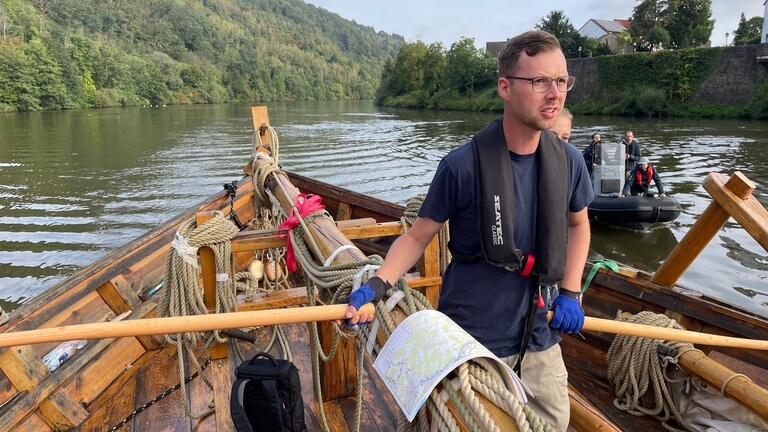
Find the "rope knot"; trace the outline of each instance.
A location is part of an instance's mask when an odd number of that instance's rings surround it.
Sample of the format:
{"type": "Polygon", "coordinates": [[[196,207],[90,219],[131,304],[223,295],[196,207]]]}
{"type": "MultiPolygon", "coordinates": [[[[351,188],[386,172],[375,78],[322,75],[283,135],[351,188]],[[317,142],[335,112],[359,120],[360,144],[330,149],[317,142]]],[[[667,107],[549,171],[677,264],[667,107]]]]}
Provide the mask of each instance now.
{"type": "Polygon", "coordinates": [[[198,248],[190,245],[188,239],[181,234],[181,232],[177,231],[174,239],[172,242],[172,246],[182,260],[194,268],[198,268],[197,254],[198,248]]]}
{"type": "Polygon", "coordinates": [[[294,251],[289,232],[291,230],[300,224],[300,219],[303,220],[309,215],[320,212],[325,211],[325,206],[321,204],[321,197],[316,195],[299,194],[293,207],[290,215],[280,226],[277,233],[279,237],[286,237],[286,266],[289,272],[295,272],[298,268],[294,251]]]}

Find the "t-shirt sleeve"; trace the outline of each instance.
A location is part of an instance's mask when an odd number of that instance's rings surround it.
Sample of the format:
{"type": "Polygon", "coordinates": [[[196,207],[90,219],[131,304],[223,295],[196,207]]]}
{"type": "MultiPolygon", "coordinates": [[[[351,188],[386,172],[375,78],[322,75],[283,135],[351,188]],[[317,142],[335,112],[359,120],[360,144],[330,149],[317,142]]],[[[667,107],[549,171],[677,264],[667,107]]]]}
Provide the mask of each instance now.
{"type": "Polygon", "coordinates": [[[584,159],[577,149],[571,144],[567,144],[566,150],[568,159],[569,169],[569,211],[574,213],[582,210],[590,204],[594,198],[594,193],[591,180],[584,159]]]}
{"type": "Polygon", "coordinates": [[[436,171],[418,215],[420,217],[425,217],[433,220],[439,223],[444,223],[452,216],[451,211],[456,208],[456,199],[458,195],[457,187],[458,183],[456,174],[445,157],[439,164],[436,171]]]}

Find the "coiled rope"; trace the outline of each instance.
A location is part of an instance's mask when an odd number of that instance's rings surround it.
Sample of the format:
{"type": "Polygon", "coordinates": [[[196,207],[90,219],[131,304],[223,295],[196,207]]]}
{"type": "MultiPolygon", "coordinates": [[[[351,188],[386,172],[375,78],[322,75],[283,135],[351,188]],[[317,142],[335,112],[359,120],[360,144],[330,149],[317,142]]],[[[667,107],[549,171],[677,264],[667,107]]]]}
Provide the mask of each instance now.
{"type": "MultiPolygon", "coordinates": [[[[650,415],[660,421],[666,430],[675,431],[693,430],[677,409],[669,385],[683,381],[689,377],[671,378],[671,372],[682,373],[677,367],[675,371],[667,371],[669,365],[676,365],[684,346],[693,349],[691,344],[678,342],[617,334],[607,353],[608,371],[608,379],[613,383],[615,395],[614,406],[621,410],[637,416],[650,415]],[[674,355],[663,355],[659,353],[674,353],[674,355]],[[678,425],[672,425],[673,419],[678,425]]],[[[632,323],[679,329],[684,329],[680,324],[665,315],[646,311],[625,318],[619,310],[615,319],[632,323]]]]}

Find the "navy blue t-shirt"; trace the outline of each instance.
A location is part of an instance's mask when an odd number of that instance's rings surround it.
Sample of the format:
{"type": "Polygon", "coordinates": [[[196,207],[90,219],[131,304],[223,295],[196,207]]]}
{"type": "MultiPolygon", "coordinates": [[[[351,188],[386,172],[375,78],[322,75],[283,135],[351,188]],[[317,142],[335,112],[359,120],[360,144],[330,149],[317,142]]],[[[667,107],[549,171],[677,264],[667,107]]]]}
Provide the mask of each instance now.
{"type": "MultiPolygon", "coordinates": [[[[525,317],[530,305],[530,296],[538,281],[535,277],[523,278],[516,272],[511,272],[489,264],[483,258],[469,261],[452,260],[444,275],[438,308],[499,357],[518,354],[525,326],[525,317]]],[[[475,180],[475,166],[472,147],[467,144],[446,155],[439,165],[418,215],[442,223],[450,220],[451,250],[459,256],[473,256],[481,252],[475,180]]],[[[537,198],[537,154],[520,155],[510,152],[515,193],[514,244],[525,253],[536,254],[535,237],[537,198]]],[[[594,195],[585,163],[579,151],[572,144],[566,144],[569,182],[569,212],[579,212],[592,201],[594,195]]],[[[561,340],[558,334],[547,325],[545,309],[540,309],[537,314],[528,348],[533,351],[543,351],[561,340]]]]}

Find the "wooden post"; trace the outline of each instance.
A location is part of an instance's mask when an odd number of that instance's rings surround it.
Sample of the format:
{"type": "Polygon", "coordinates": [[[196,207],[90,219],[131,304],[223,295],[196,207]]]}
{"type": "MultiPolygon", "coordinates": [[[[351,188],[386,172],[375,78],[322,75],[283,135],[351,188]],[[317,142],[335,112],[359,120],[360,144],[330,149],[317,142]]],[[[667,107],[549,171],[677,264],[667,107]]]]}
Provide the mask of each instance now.
{"type": "MultiPolygon", "coordinates": [[[[732,214],[729,210],[734,212],[747,213],[743,208],[750,199],[756,201],[751,195],[756,186],[738,171],[726,182],[724,181],[725,175],[713,173],[708,175],[704,182],[705,187],[713,197],[713,201],[667,258],[659,269],[654,274],[651,281],[663,286],[672,287],[713,238],[732,214]]],[[[765,233],[768,225],[763,225],[763,235],[768,237],[765,233]]],[[[760,243],[766,247],[768,239],[765,243],[760,243]]],[[[765,214],[765,209],[758,204],[765,214]]]]}
{"type": "MultiPolygon", "coordinates": [[[[425,249],[424,254],[419,263],[419,271],[422,278],[436,277],[440,277],[438,265],[439,263],[439,243],[438,236],[435,236],[425,249]]],[[[435,285],[428,285],[418,289],[420,289],[429,301],[432,307],[436,309],[438,305],[440,284],[435,285]]]]}
{"type": "MultiPolygon", "coordinates": [[[[204,301],[209,313],[215,311],[216,305],[216,271],[215,256],[213,250],[208,247],[201,247],[198,252],[199,254],[201,269],[204,292],[204,301]]],[[[211,350],[211,359],[222,359],[227,357],[227,346],[223,343],[217,343],[211,350]]],[[[196,222],[198,226],[213,218],[215,214],[212,210],[196,213],[196,222]]]]}
{"type": "MultiPolygon", "coordinates": [[[[342,340],[336,354],[331,360],[320,364],[321,383],[325,400],[333,400],[354,395],[359,381],[356,371],[355,361],[356,357],[354,340],[342,340]]],[[[316,218],[308,223],[308,232],[304,232],[307,241],[311,235],[319,249],[311,251],[317,256],[328,257],[337,249],[346,245],[352,245],[351,241],[341,234],[333,220],[325,218],[316,218]]],[[[266,185],[272,192],[286,211],[290,213],[300,192],[283,173],[278,173],[267,180],[266,185]]],[[[336,264],[361,261],[367,258],[363,252],[356,248],[350,248],[341,252],[332,263],[336,264]]],[[[318,323],[321,345],[327,351],[331,344],[334,333],[331,322],[318,323]]],[[[266,107],[253,107],[252,112],[254,126],[268,125],[269,121],[266,107]]],[[[263,159],[253,161],[254,168],[272,162],[263,159]]],[[[313,243],[308,241],[308,246],[313,243]]]]}

